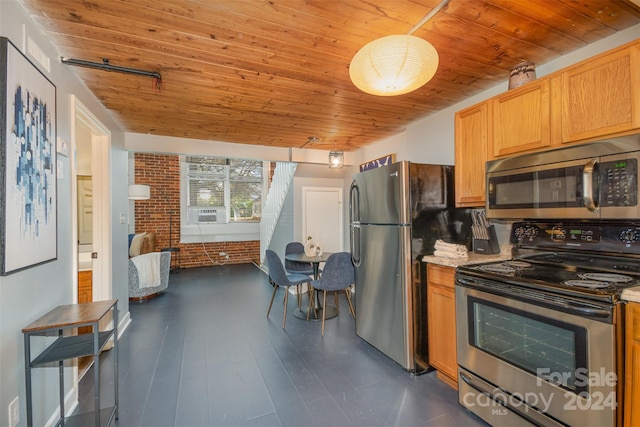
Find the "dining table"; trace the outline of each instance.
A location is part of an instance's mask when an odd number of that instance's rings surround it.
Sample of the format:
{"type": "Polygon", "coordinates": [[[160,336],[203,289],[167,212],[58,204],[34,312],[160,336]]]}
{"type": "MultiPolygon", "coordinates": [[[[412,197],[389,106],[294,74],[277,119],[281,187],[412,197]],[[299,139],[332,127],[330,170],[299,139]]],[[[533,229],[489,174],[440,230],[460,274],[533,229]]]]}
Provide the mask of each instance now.
{"type": "MultiPolygon", "coordinates": [[[[329,257],[332,253],[328,252],[324,252],[318,255],[309,256],[304,253],[290,253],[285,255],[286,260],[297,262],[307,262],[312,264],[314,281],[320,278],[320,263],[326,262],[329,257]]],[[[315,294],[316,298],[315,302],[316,312],[315,316],[308,316],[308,308],[297,308],[294,312],[295,317],[306,320],[309,317],[309,320],[322,320],[322,310],[326,310],[325,319],[329,319],[337,316],[337,308],[332,306],[322,307],[317,291],[315,294]]]]}

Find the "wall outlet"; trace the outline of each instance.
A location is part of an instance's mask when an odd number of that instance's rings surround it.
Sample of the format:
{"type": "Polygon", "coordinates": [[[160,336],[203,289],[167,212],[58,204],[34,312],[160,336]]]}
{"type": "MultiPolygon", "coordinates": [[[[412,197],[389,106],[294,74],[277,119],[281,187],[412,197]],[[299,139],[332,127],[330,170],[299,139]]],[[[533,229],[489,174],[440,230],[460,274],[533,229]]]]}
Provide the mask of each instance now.
{"type": "Polygon", "coordinates": [[[19,406],[19,396],[16,396],[14,400],[9,404],[9,408],[8,412],[9,422],[8,426],[11,427],[16,427],[20,421],[19,406]]]}
{"type": "Polygon", "coordinates": [[[227,253],[225,252],[221,252],[220,251],[219,256],[223,257],[227,256],[227,253]]]}

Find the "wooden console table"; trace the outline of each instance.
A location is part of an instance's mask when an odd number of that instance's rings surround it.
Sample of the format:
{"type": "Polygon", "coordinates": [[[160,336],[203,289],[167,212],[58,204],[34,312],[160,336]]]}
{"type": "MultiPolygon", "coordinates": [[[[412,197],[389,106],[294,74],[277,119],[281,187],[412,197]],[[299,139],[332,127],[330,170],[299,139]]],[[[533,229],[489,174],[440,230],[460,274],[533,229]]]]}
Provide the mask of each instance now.
{"type": "MultiPolygon", "coordinates": [[[[31,369],[57,362],[59,371],[60,416],[57,425],[86,425],[87,414],[74,415],[65,419],[64,410],[64,360],[85,356],[94,356],[94,393],[95,411],[93,415],[95,426],[109,426],[113,420],[118,418],[118,350],[117,329],[118,321],[117,300],[109,300],[82,304],[62,305],[55,308],[23,329],[25,353],[26,396],[27,416],[27,427],[33,427],[33,410],[31,376],[31,369]],[[100,407],[100,352],[113,336],[114,384],[114,406],[106,408],[100,407]],[[59,337],[33,359],[31,357],[31,339],[35,336],[59,337]],[[101,331],[99,323],[102,319],[109,320],[107,316],[111,312],[112,329],[101,331]],[[78,335],[74,328],[92,326],[92,334],[78,335]]],[[[90,413],[88,419],[92,418],[90,413]]]]}

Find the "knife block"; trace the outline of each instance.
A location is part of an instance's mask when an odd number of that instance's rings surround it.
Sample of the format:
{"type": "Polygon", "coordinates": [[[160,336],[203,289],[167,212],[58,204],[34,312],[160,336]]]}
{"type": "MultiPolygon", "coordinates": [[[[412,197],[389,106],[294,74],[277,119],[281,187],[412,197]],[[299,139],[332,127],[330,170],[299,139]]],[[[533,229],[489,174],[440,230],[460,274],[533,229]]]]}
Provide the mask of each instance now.
{"type": "Polygon", "coordinates": [[[500,254],[500,248],[495,229],[494,225],[490,225],[490,226],[486,228],[488,239],[481,239],[474,236],[473,243],[473,249],[474,253],[485,254],[500,254]]]}

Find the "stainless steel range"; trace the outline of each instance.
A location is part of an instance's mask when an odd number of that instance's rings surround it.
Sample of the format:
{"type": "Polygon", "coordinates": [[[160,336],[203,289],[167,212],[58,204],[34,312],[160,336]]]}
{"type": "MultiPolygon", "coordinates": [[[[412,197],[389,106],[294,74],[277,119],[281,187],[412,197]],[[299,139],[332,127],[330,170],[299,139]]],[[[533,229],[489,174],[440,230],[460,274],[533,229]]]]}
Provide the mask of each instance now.
{"type": "Polygon", "coordinates": [[[537,221],[513,223],[511,234],[513,260],[459,267],[456,276],[456,297],[460,403],[494,426],[538,425],[551,426],[615,426],[618,397],[620,393],[617,378],[622,375],[622,334],[623,305],[620,301],[622,289],[640,285],[640,223],[612,223],[537,221]]]}

